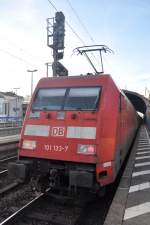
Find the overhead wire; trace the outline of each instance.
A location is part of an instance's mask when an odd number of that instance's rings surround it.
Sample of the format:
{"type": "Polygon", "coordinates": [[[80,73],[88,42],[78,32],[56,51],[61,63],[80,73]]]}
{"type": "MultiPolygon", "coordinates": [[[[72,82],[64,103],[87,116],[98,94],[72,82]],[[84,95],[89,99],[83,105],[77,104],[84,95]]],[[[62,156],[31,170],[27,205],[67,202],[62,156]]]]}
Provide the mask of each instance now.
{"type": "Polygon", "coordinates": [[[9,52],[9,51],[2,49],[0,49],[0,51],[11,56],[12,57],[17,59],[21,61],[30,65],[31,66],[33,66],[33,64],[32,64],[26,60],[9,52]]]}
{"type": "MultiPolygon", "coordinates": [[[[36,58],[37,60],[42,62],[43,64],[42,60],[43,61],[45,60],[36,55],[35,57],[33,54],[32,54],[25,49],[21,47],[17,44],[11,41],[7,38],[5,38],[5,40],[7,43],[15,48],[17,48],[21,54],[23,53],[27,56],[31,57],[33,59],[34,57],[34,60],[36,56],[36,58]]],[[[8,52],[9,55],[9,51],[5,50],[7,51],[4,53],[8,52]]],[[[16,56],[16,58],[19,57],[17,58],[22,58],[20,57],[16,56]]],[[[11,52],[10,54],[13,56],[13,55],[11,52]]],[[[3,38],[1,37],[0,37],[1,40],[3,38]]],[[[4,49],[3,51],[5,51],[4,49]]]]}
{"type": "MultiPolygon", "coordinates": [[[[37,65],[33,64],[32,64],[28,61],[12,53],[7,50],[3,49],[0,48],[0,51],[18,60],[26,64],[27,64],[32,67],[37,67],[37,65]]],[[[38,70],[39,70],[39,69],[38,68],[38,70]]],[[[41,71],[42,71],[42,70],[41,69],[41,71]]]]}
{"type": "MultiPolygon", "coordinates": [[[[87,28],[83,22],[80,18],[79,14],[77,12],[72,5],[70,1],[71,0],[66,0],[69,6],[78,20],[81,25],[89,37],[91,41],[92,41],[95,46],[96,44],[96,43],[94,39],[89,32],[87,28]]],[[[93,52],[89,53],[92,55],[99,65],[99,62],[94,53],[93,52]]]]}
{"type": "Polygon", "coordinates": [[[72,5],[70,1],[71,0],[66,0],[69,6],[78,20],[81,25],[85,31],[88,35],[91,41],[95,44],[96,44],[95,40],[94,39],[89,32],[87,28],[83,22],[80,18],[79,14],[77,12],[72,5]]]}
{"type": "Polygon", "coordinates": [[[48,1],[55,10],[58,11],[56,7],[52,1],[50,0],[48,0],[48,1]]]}
{"type": "MultiPolygon", "coordinates": [[[[92,41],[95,46],[96,44],[96,43],[94,39],[90,33],[85,25],[82,20],[81,20],[79,15],[75,9],[72,5],[70,1],[71,0],[66,0],[68,4],[72,10],[79,22],[89,37],[91,41],[92,41]]],[[[92,55],[98,63],[99,65],[99,61],[98,60],[92,52],[92,55]]]]}

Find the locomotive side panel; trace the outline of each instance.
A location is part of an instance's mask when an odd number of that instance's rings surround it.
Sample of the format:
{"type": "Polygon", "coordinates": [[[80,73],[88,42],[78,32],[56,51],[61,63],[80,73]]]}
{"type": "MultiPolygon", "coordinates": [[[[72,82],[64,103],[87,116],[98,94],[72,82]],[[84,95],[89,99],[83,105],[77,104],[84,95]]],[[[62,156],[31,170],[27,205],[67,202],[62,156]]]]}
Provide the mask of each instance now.
{"type": "Polygon", "coordinates": [[[97,181],[102,185],[106,185],[113,182],[115,179],[127,154],[136,132],[138,126],[137,115],[136,111],[131,103],[127,98],[127,97],[122,94],[113,83],[110,83],[105,91],[105,97],[103,107],[104,107],[101,111],[101,129],[100,140],[99,149],[100,147],[99,155],[100,153],[99,162],[99,166],[97,163],[97,181]]]}
{"type": "Polygon", "coordinates": [[[119,96],[120,92],[114,83],[113,80],[110,80],[107,85],[104,92],[104,97],[103,101],[104,101],[103,107],[101,110],[101,117],[100,115],[101,123],[100,125],[101,129],[99,145],[100,150],[99,153],[100,155],[99,160],[99,164],[97,164],[97,180],[101,185],[102,186],[109,184],[113,182],[116,176],[115,164],[116,159],[116,155],[118,155],[119,149],[117,145],[118,145],[118,138],[117,134],[118,126],[118,117],[119,109],[118,105],[119,101],[119,96]]]}
{"type": "Polygon", "coordinates": [[[116,153],[115,166],[116,176],[119,171],[120,168],[123,163],[126,156],[133,140],[135,136],[137,128],[138,128],[138,117],[137,113],[134,108],[130,101],[129,101],[125,95],[120,92],[119,100],[118,104],[119,108],[118,118],[117,123],[118,123],[117,128],[117,135],[116,133],[117,140],[116,153]]]}

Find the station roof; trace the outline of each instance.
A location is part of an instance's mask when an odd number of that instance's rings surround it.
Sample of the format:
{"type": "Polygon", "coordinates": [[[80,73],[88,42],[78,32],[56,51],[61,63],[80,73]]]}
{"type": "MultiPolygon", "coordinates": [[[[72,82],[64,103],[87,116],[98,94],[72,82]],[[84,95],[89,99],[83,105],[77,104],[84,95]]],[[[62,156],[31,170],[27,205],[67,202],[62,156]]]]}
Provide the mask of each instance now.
{"type": "Polygon", "coordinates": [[[132,103],[134,106],[136,110],[137,111],[142,113],[145,114],[146,112],[147,107],[148,103],[148,99],[147,99],[143,96],[135,92],[130,91],[126,90],[122,90],[124,93],[132,103]]]}

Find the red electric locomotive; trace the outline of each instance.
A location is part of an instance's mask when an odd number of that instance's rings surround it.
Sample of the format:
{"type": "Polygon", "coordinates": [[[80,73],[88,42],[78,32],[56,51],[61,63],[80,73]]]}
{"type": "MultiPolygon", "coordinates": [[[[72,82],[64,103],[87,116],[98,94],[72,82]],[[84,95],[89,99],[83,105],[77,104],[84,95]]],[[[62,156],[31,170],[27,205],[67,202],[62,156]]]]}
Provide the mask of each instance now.
{"type": "Polygon", "coordinates": [[[19,178],[24,180],[27,177],[34,177],[39,184],[56,188],[84,187],[96,190],[114,182],[131,144],[138,126],[137,114],[133,106],[126,96],[118,89],[110,75],[88,75],[86,76],[58,77],[48,78],[44,78],[39,81],[35,90],[27,111],[21,135],[19,147],[19,160],[15,163],[11,163],[10,167],[11,173],[16,174],[19,178]]]}

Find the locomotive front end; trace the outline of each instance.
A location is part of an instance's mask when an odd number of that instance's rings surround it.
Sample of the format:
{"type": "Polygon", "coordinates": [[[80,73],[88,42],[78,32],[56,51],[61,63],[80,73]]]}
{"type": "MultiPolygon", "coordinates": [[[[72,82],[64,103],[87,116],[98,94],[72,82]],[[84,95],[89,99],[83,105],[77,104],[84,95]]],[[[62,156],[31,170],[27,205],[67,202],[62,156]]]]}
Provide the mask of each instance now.
{"type": "MultiPolygon", "coordinates": [[[[35,92],[34,96],[28,109],[19,145],[19,161],[15,165],[17,168],[17,176],[24,180],[26,177],[35,178],[40,185],[49,186],[56,188],[66,187],[70,189],[73,187],[80,187],[95,188],[96,178],[96,163],[98,162],[97,153],[97,122],[99,103],[100,99],[101,87],[96,84],[88,86],[82,85],[74,85],[72,81],[72,88],[70,84],[63,87],[58,86],[56,87],[38,87],[35,92]]],[[[13,171],[14,166],[11,165],[12,169],[11,171],[13,171]]]]}

